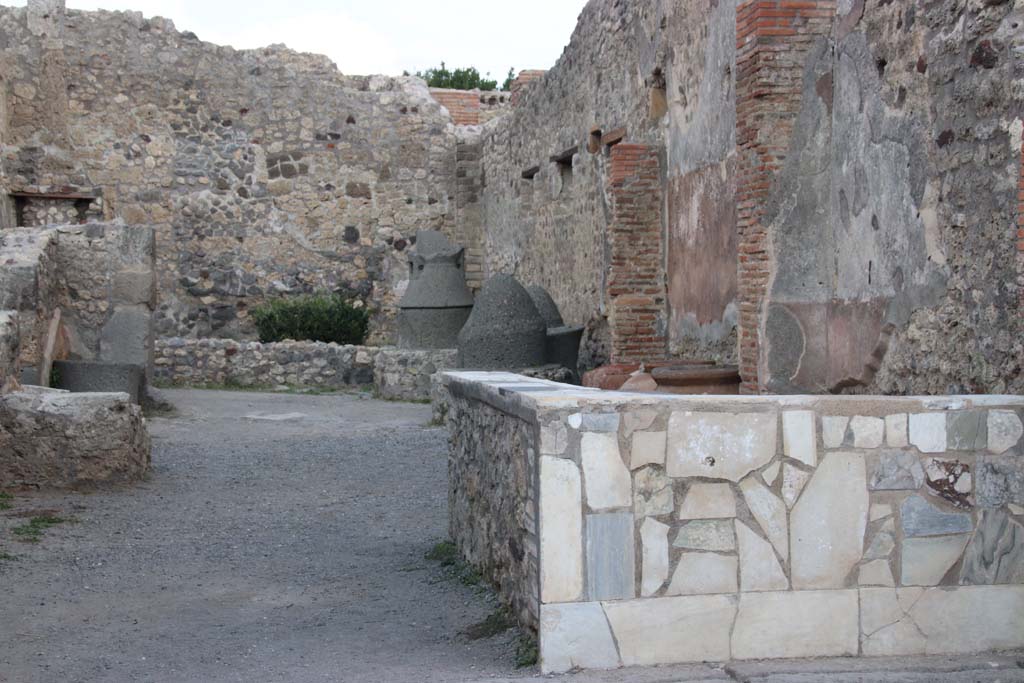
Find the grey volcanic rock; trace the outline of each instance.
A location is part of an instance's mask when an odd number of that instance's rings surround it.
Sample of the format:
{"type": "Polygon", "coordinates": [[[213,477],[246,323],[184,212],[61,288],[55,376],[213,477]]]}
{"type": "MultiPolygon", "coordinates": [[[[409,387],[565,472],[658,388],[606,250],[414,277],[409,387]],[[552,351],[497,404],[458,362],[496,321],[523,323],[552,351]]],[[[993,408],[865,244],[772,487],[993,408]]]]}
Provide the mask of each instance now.
{"type": "Polygon", "coordinates": [[[466,284],[464,268],[464,249],[450,243],[444,235],[435,231],[419,231],[417,238],[417,251],[409,258],[410,272],[409,287],[399,306],[398,331],[399,347],[405,349],[450,349],[456,346],[458,334],[469,317],[473,304],[473,296],[466,284]]]}
{"type": "Polygon", "coordinates": [[[564,320],[555,302],[546,289],[538,285],[532,285],[527,287],[527,291],[534,303],[538,311],[544,319],[548,328],[559,328],[565,325],[564,320]]]}
{"type": "Polygon", "coordinates": [[[487,281],[479,294],[473,311],[458,337],[458,363],[460,368],[481,369],[517,369],[544,365],[547,327],[544,320],[526,289],[513,276],[500,274],[487,281]]]}
{"type": "Polygon", "coordinates": [[[145,391],[145,366],[128,363],[117,363],[82,361],[55,361],[53,365],[57,379],[55,387],[74,393],[127,393],[134,404],[140,404],[145,391]]]}

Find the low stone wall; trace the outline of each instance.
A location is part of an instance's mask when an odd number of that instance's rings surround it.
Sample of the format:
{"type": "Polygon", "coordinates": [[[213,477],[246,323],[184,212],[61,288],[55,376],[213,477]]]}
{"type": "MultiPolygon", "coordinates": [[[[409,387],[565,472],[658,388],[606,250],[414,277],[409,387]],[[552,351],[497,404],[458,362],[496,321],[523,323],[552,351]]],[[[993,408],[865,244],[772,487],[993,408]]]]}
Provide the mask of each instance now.
{"type": "Polygon", "coordinates": [[[127,394],[72,394],[50,390],[34,390],[0,396],[0,488],[26,486],[61,488],[84,484],[113,482],[120,483],[138,480],[148,472],[150,465],[150,439],[140,408],[132,404],[127,394]]]}
{"type": "Polygon", "coordinates": [[[0,311],[0,394],[5,393],[5,388],[10,380],[16,379],[20,373],[19,350],[19,337],[18,314],[13,311],[0,311]]]}
{"type": "Polygon", "coordinates": [[[455,537],[469,560],[476,546],[499,548],[487,575],[500,578],[505,597],[515,604],[528,584],[539,586],[539,633],[543,671],[772,658],[976,653],[1024,646],[1024,397],[980,396],[918,399],[866,397],[678,397],[600,392],[504,374],[445,373],[452,441],[452,532],[474,526],[489,538],[455,537]],[[517,542],[524,519],[515,507],[480,502],[481,495],[501,502],[523,486],[537,499],[538,579],[499,550],[517,542]],[[486,473],[491,463],[520,460],[532,479],[468,477],[461,471],[486,473]],[[516,421],[518,433],[535,435],[525,448],[509,438],[497,438],[496,413],[516,421]]]}
{"type": "Polygon", "coordinates": [[[380,349],[374,360],[374,382],[379,397],[389,400],[428,400],[431,395],[431,378],[438,372],[456,367],[457,353],[455,349],[437,350],[408,350],[388,347],[380,349]]]}

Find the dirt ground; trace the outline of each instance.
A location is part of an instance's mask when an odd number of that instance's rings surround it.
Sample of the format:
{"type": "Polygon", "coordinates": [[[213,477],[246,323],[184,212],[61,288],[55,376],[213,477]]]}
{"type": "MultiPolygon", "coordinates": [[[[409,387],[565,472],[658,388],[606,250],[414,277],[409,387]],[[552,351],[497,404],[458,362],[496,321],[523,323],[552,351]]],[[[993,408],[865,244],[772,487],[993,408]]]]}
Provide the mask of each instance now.
{"type": "MultiPolygon", "coordinates": [[[[540,681],[536,668],[517,668],[518,630],[498,627],[489,638],[468,636],[499,608],[490,592],[424,556],[446,537],[446,432],[428,426],[429,406],[374,401],[363,395],[315,396],[197,391],[167,391],[179,415],[149,420],[154,439],[154,469],[148,481],[133,487],[67,494],[39,493],[18,495],[0,515],[0,676],[2,683],[310,681],[415,682],[540,681]],[[38,542],[28,543],[27,519],[49,517],[68,520],[38,531],[38,542]]],[[[916,659],[864,662],[842,660],[721,666],[711,665],[568,676],[569,681],[660,683],[679,681],[847,682],[1024,681],[1024,654],[999,657],[916,659]]]]}

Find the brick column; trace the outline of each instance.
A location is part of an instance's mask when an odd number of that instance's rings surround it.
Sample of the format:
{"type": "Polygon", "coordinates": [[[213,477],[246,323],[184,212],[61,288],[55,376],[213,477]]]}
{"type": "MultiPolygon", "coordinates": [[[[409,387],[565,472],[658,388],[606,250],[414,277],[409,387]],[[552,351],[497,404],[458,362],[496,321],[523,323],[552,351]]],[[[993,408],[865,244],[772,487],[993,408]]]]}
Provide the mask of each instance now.
{"type": "Polygon", "coordinates": [[[807,54],[817,38],[830,33],[835,12],[835,0],[745,0],[737,7],[737,130],[738,172],[737,212],[739,261],[738,272],[740,369],[745,392],[757,393],[761,389],[758,375],[760,348],[759,331],[762,305],[772,267],[763,216],[774,178],[784,162],[801,102],[802,82],[807,54]]]}
{"type": "Polygon", "coordinates": [[[608,239],[611,252],[607,285],[607,296],[612,343],[612,362],[622,362],[665,358],[667,350],[665,327],[666,291],[664,267],[662,213],[663,195],[658,150],[645,145],[622,143],[611,148],[608,190],[611,206],[611,219],[608,231],[608,239]]]}

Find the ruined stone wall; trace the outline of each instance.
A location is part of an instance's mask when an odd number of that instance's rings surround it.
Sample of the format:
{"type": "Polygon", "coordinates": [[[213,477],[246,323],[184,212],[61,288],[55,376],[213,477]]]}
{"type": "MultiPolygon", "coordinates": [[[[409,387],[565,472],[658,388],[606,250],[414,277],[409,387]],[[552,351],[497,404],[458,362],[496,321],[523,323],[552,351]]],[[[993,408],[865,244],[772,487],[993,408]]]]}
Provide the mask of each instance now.
{"type": "MultiPolygon", "coordinates": [[[[1021,56],[1024,14],[1019,2],[961,3],[949,1],[927,4],[840,2],[834,24],[812,36],[802,34],[795,23],[789,30],[791,39],[808,38],[800,49],[793,48],[792,136],[769,137],[761,120],[760,137],[782,147],[770,152],[779,170],[762,177],[766,245],[746,244],[769,264],[770,278],[753,269],[743,281],[749,288],[765,287],[766,300],[744,327],[760,326],[761,349],[746,345],[745,380],[756,358],[761,386],[771,391],[919,394],[1021,392],[1024,388],[1024,317],[1020,313],[1019,262],[1016,236],[1024,95],[1024,60],[1021,56]]],[[[819,16],[831,16],[832,3],[818,2],[819,16]]],[[[777,25],[769,38],[778,41],[777,25]]]]}
{"type": "Polygon", "coordinates": [[[106,215],[156,227],[160,262],[160,305],[157,324],[160,335],[247,337],[253,331],[246,311],[269,297],[336,289],[362,297],[380,310],[372,325],[374,341],[389,340],[394,303],[407,277],[403,251],[419,228],[451,230],[454,220],[450,207],[455,152],[450,120],[417,79],[343,76],[326,58],[295,53],[279,47],[247,52],[211,45],[161,19],[146,19],[135,13],[54,11],[51,17],[22,7],[0,9],[0,33],[5,45],[0,66],[11,88],[8,172],[13,192],[53,188],[102,192],[106,215]]]}
{"type": "Polygon", "coordinates": [[[659,160],[660,192],[667,199],[654,259],[669,276],[659,292],[639,292],[657,302],[656,325],[668,348],[658,352],[730,360],[735,359],[736,275],[734,164],[734,96],[735,2],[645,0],[633,3],[594,0],[584,10],[570,44],[556,66],[545,74],[533,74],[528,86],[515,90],[513,112],[484,127],[484,211],[486,272],[511,272],[527,284],[540,284],[549,290],[569,323],[588,326],[582,361],[585,368],[609,359],[612,343],[607,319],[614,304],[607,287],[613,249],[608,235],[611,207],[609,146],[622,142],[648,145],[659,160]]]}
{"type": "Polygon", "coordinates": [[[16,314],[18,319],[18,349],[21,366],[38,366],[43,350],[43,346],[55,309],[62,305],[58,244],[58,234],[56,230],[38,231],[21,229],[0,231],[0,311],[10,311],[16,314]]]}
{"type": "Polygon", "coordinates": [[[498,91],[461,90],[431,88],[430,92],[433,97],[448,110],[455,125],[480,125],[500,116],[506,112],[511,104],[511,96],[509,92],[498,91]]]}
{"type": "Polygon", "coordinates": [[[9,108],[8,101],[10,96],[8,79],[0,72],[0,230],[12,228],[16,226],[14,203],[8,194],[10,183],[7,172],[8,161],[6,151],[6,146],[10,138],[9,125],[9,108]]]}

